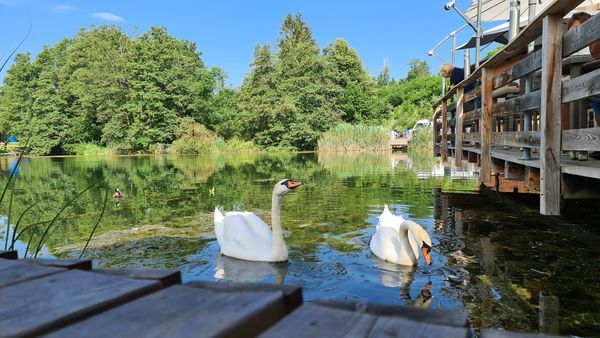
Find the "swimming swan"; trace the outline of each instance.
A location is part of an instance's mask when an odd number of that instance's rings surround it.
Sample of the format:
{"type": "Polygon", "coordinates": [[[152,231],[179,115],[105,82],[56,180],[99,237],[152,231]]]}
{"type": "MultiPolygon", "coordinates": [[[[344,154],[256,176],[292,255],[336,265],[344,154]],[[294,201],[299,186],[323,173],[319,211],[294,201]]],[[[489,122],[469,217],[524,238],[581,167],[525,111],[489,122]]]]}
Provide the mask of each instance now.
{"type": "Polygon", "coordinates": [[[369,245],[372,252],[378,257],[389,262],[403,265],[412,266],[416,265],[419,257],[419,247],[423,255],[425,262],[430,266],[432,262],[430,255],[431,249],[431,241],[429,235],[421,226],[414,222],[409,220],[405,220],[400,216],[395,216],[391,212],[386,204],[384,210],[381,215],[375,233],[372,237],[369,245]]]}
{"type": "Polygon", "coordinates": [[[266,223],[253,213],[249,212],[228,212],[223,215],[216,207],[214,215],[215,232],[222,254],[227,256],[250,261],[258,261],[273,262],[286,261],[288,258],[288,251],[285,245],[282,232],[280,212],[282,199],[288,193],[294,189],[302,185],[302,183],[288,179],[284,179],[275,184],[272,196],[272,230],[266,223]]]}

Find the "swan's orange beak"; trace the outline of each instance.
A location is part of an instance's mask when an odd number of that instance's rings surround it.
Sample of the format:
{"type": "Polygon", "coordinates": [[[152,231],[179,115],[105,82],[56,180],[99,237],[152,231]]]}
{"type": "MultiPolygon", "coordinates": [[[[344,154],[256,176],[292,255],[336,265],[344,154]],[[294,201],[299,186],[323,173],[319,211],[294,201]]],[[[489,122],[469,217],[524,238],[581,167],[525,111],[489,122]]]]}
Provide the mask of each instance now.
{"type": "Polygon", "coordinates": [[[430,254],[431,248],[424,246],[421,248],[423,255],[424,259],[427,265],[431,265],[432,264],[432,260],[430,254]]]}
{"type": "Polygon", "coordinates": [[[302,185],[304,184],[302,182],[290,180],[290,182],[289,180],[287,186],[289,189],[293,189],[302,185]]]}

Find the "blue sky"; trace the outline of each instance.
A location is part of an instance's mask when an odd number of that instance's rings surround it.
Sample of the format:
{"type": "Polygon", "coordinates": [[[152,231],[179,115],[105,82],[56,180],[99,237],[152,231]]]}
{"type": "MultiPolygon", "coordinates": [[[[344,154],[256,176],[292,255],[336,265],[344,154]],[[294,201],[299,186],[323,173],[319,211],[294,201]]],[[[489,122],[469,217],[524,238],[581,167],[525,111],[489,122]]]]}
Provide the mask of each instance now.
{"type": "MultiPolygon", "coordinates": [[[[246,1],[206,0],[194,1],[173,0],[165,1],[117,0],[56,0],[0,0],[0,27],[3,33],[0,42],[0,55],[3,62],[26,32],[29,25],[28,13],[32,21],[32,31],[30,37],[18,51],[23,52],[28,51],[35,55],[46,45],[53,45],[65,37],[71,37],[82,27],[104,24],[117,24],[129,35],[143,33],[151,26],[165,26],[173,36],[195,42],[202,53],[202,59],[208,67],[218,66],[228,74],[227,84],[236,87],[241,84],[252,60],[252,54],[256,43],[275,45],[284,17],[289,13],[300,13],[311,28],[318,44],[323,47],[337,38],[344,38],[356,49],[369,72],[375,76],[382,68],[385,60],[391,66],[391,75],[396,78],[405,77],[408,70],[407,62],[413,58],[419,58],[427,61],[434,73],[442,62],[438,58],[429,56],[427,52],[449,33],[465,23],[455,11],[444,11],[444,0],[372,0],[368,1],[346,0],[262,0],[246,1]]],[[[446,60],[451,60],[451,44],[449,40],[437,50],[439,55],[446,60]]],[[[473,32],[469,28],[458,34],[458,43],[466,42],[473,32]]],[[[468,7],[470,0],[457,0],[457,6],[462,9],[468,7]]],[[[462,52],[457,57],[457,63],[462,65],[462,52]]],[[[0,74],[4,78],[5,71],[0,74]]]]}

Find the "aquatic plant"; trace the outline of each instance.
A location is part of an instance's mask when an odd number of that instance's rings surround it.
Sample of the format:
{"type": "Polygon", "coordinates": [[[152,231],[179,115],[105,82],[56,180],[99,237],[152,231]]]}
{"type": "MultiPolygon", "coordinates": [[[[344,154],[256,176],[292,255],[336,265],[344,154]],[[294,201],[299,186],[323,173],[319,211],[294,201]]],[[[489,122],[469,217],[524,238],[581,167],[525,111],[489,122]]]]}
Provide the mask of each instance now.
{"type": "Polygon", "coordinates": [[[379,126],[356,125],[346,124],[339,124],[328,131],[322,134],[318,141],[317,149],[320,151],[381,151],[390,149],[390,134],[389,130],[379,126]]]}

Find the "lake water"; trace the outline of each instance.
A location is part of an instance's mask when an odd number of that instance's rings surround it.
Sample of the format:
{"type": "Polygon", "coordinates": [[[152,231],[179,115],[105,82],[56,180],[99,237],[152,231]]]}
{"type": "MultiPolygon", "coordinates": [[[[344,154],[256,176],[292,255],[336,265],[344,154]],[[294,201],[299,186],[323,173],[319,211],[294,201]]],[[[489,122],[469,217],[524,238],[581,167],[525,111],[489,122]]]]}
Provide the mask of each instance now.
{"type": "MultiPolygon", "coordinates": [[[[105,212],[84,255],[94,260],[95,267],[132,268],[167,268],[182,270],[183,280],[222,280],[294,284],[303,286],[305,300],[329,298],[458,310],[467,312],[475,329],[488,327],[512,330],[581,335],[600,335],[600,232],[598,211],[577,205],[563,218],[539,216],[536,205],[529,205],[526,198],[517,200],[492,194],[488,197],[471,194],[477,185],[472,167],[446,169],[425,156],[409,159],[403,154],[307,154],[292,154],[191,157],[148,156],[132,157],[78,157],[25,159],[18,172],[11,210],[11,225],[29,207],[18,227],[17,234],[29,224],[47,221],[25,231],[15,245],[21,254],[36,251],[41,238],[49,238],[38,248],[41,256],[65,258],[78,257],[98,221],[106,200],[105,212]],[[291,178],[306,183],[286,196],[282,209],[282,223],[290,257],[287,263],[259,263],[242,261],[221,256],[213,231],[212,214],[216,205],[223,210],[249,210],[269,221],[272,187],[281,178],[291,178]],[[419,223],[431,233],[433,265],[427,267],[421,260],[416,267],[402,267],[382,261],[370,253],[368,243],[385,203],[395,213],[419,223]],[[111,197],[116,187],[125,195],[119,202],[111,197]],[[461,196],[447,192],[468,193],[461,196]]],[[[7,220],[6,216],[0,220],[0,243],[4,246],[7,220]]],[[[0,168],[6,173],[14,162],[9,158],[1,158],[0,168]]],[[[8,214],[10,193],[3,200],[4,215],[8,214]]]]}

